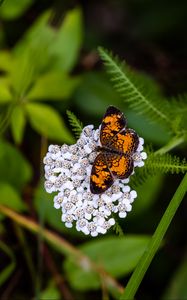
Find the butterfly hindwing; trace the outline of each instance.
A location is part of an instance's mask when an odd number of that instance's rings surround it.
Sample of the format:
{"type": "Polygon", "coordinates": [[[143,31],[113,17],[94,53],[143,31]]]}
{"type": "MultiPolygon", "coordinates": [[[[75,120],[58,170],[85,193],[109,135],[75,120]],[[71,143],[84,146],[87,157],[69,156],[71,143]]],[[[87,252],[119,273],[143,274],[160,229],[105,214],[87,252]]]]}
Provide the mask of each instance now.
{"type": "Polygon", "coordinates": [[[130,156],[126,155],[120,155],[113,153],[106,153],[106,158],[107,164],[109,169],[112,174],[112,176],[119,179],[123,179],[128,178],[131,174],[133,170],[133,160],[130,156]]]}
{"type": "Polygon", "coordinates": [[[108,167],[105,154],[103,153],[101,153],[97,155],[93,164],[90,179],[90,189],[92,193],[96,194],[100,194],[104,192],[106,190],[113,184],[114,180],[112,175],[108,167]]]}
{"type": "Polygon", "coordinates": [[[113,106],[109,106],[104,116],[102,121],[100,133],[100,137],[101,145],[103,146],[107,146],[115,135],[125,127],[127,122],[122,112],[118,109],[113,106]]]}

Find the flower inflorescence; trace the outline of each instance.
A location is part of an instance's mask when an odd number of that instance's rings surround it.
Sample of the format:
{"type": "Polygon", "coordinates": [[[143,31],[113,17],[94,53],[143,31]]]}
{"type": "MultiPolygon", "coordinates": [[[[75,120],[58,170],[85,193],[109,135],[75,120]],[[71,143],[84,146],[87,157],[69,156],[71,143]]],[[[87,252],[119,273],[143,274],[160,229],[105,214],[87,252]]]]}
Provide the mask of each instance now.
{"type": "MultiPolygon", "coordinates": [[[[75,224],[77,230],[82,232],[87,235],[96,236],[99,234],[105,234],[109,228],[115,224],[115,219],[111,216],[116,213],[121,218],[125,218],[127,214],[132,208],[132,203],[137,196],[136,191],[132,190],[128,184],[130,179],[116,179],[113,185],[102,194],[92,194],[90,191],[90,176],[93,162],[97,154],[94,150],[100,145],[99,138],[99,129],[94,130],[94,125],[87,125],[83,130],[76,144],[69,146],[65,144],[61,146],[55,145],[50,145],[47,153],[44,158],[45,170],[45,188],[48,193],[57,192],[59,193],[54,197],[54,208],[62,210],[62,220],[65,224],[65,226],[71,228],[75,224]]],[[[147,156],[143,149],[144,140],[140,136],[138,148],[133,155],[134,167],[142,167],[147,156]]]]}

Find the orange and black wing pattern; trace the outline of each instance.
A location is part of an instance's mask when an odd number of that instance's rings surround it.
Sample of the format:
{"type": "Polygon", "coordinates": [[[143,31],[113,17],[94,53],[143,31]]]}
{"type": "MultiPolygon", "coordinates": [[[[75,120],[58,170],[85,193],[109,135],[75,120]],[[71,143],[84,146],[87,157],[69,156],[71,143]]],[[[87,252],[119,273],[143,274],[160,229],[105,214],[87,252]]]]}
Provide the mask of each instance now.
{"type": "Polygon", "coordinates": [[[94,164],[93,163],[90,179],[90,189],[92,193],[96,194],[100,194],[107,190],[113,183],[114,181],[113,177],[108,167],[106,157],[104,153],[99,153],[95,159],[94,164]]]}
{"type": "Polygon", "coordinates": [[[133,170],[133,161],[131,157],[127,155],[121,155],[113,153],[106,153],[105,155],[106,157],[107,165],[111,173],[113,178],[123,179],[128,178],[131,174],[133,170]]]}
{"type": "Polygon", "coordinates": [[[109,106],[102,120],[101,128],[100,133],[100,141],[102,146],[107,146],[116,134],[122,130],[126,125],[126,120],[122,112],[118,109],[113,106],[109,106]]]}
{"type": "Polygon", "coordinates": [[[98,148],[100,152],[97,156],[93,164],[90,179],[90,189],[92,193],[96,194],[100,194],[107,190],[113,183],[116,178],[121,179],[127,178],[132,174],[134,165],[133,162],[132,155],[137,149],[139,142],[139,138],[135,131],[131,129],[126,128],[126,120],[122,112],[118,109],[110,105],[103,118],[100,131],[100,137],[101,147],[98,148]]]}
{"type": "Polygon", "coordinates": [[[137,149],[139,142],[139,138],[135,131],[132,129],[124,129],[118,133],[111,139],[110,144],[109,146],[110,150],[118,151],[120,153],[124,154],[129,155],[135,152],[137,149]]]}

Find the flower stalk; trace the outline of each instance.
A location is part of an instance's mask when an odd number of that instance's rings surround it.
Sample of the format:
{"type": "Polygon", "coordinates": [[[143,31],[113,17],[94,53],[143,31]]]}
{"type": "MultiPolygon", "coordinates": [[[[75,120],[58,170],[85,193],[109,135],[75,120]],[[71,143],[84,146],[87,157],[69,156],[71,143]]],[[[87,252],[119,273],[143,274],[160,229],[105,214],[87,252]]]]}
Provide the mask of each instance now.
{"type": "Polygon", "coordinates": [[[160,246],[164,236],[177,210],[179,206],[187,191],[187,172],[177,189],[166,210],[155,232],[152,237],[152,238],[139,262],[132,275],[120,299],[121,300],[130,300],[134,299],[134,297],[137,291],[139,286],[142,281],[145,274],[153,258],[160,246]]]}

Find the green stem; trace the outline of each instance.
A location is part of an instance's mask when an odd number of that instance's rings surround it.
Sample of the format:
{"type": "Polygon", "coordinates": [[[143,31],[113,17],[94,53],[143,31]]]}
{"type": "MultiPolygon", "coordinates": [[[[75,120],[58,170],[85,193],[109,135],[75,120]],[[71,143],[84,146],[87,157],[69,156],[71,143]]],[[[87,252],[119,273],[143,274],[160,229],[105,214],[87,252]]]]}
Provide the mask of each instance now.
{"type": "Polygon", "coordinates": [[[179,136],[181,137],[176,137],[169,141],[170,142],[155,152],[155,154],[160,154],[160,155],[164,154],[168,152],[177,146],[181,144],[185,141],[184,136],[179,136]]]}
{"type": "Polygon", "coordinates": [[[156,230],[152,237],[152,238],[140,260],[129,281],[120,299],[121,300],[133,299],[144,276],[153,258],[160,246],[163,238],[176,212],[187,190],[187,173],[186,173],[169,204],[156,230]]]}

